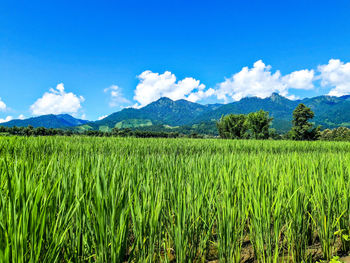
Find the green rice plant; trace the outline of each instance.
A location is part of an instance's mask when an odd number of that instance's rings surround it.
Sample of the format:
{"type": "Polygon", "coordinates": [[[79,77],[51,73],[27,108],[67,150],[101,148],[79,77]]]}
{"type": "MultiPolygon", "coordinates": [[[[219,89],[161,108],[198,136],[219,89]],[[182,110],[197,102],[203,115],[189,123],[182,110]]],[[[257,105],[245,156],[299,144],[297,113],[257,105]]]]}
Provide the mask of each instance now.
{"type": "Polygon", "coordinates": [[[217,216],[218,238],[219,257],[222,262],[240,262],[242,245],[244,238],[244,233],[247,217],[247,203],[245,202],[244,189],[244,182],[239,172],[234,173],[236,166],[231,166],[229,170],[224,169],[222,173],[218,175],[221,187],[221,197],[217,203],[217,216]]]}
{"type": "Polygon", "coordinates": [[[135,260],[142,262],[152,262],[159,261],[161,257],[162,241],[163,237],[162,228],[162,214],[161,214],[163,207],[163,187],[162,178],[150,173],[150,176],[141,176],[144,174],[148,174],[153,167],[152,159],[145,159],[145,167],[141,170],[137,171],[137,176],[133,176],[132,193],[132,197],[131,216],[134,242],[132,254],[135,260]]]}
{"type": "Polygon", "coordinates": [[[310,215],[311,210],[310,209],[311,206],[309,193],[309,189],[305,183],[308,180],[307,175],[303,174],[304,168],[300,158],[297,163],[292,164],[289,160],[285,171],[289,176],[286,181],[287,189],[286,193],[288,201],[286,206],[287,224],[286,237],[288,249],[288,254],[290,255],[294,262],[307,262],[309,259],[307,252],[307,247],[312,239],[312,227],[310,215]]]}
{"type": "Polygon", "coordinates": [[[337,229],[337,217],[341,215],[338,214],[339,194],[338,189],[335,188],[335,179],[332,175],[334,166],[325,160],[321,163],[311,164],[312,170],[312,175],[313,183],[311,188],[313,193],[312,204],[313,210],[311,216],[314,222],[321,244],[323,256],[326,260],[330,260],[333,256],[335,239],[336,238],[334,234],[337,229]],[[328,174],[324,173],[328,170],[328,174]]]}
{"type": "Polygon", "coordinates": [[[260,164],[256,165],[257,169],[247,176],[248,181],[247,188],[249,219],[248,225],[250,233],[250,239],[253,245],[256,259],[260,262],[278,262],[280,253],[280,238],[284,223],[284,219],[285,215],[284,210],[284,204],[283,195],[285,184],[282,183],[278,184],[279,180],[272,180],[270,179],[277,175],[272,169],[272,173],[268,173],[268,169],[263,169],[268,165],[270,165],[267,159],[262,158],[254,160],[260,164]]]}

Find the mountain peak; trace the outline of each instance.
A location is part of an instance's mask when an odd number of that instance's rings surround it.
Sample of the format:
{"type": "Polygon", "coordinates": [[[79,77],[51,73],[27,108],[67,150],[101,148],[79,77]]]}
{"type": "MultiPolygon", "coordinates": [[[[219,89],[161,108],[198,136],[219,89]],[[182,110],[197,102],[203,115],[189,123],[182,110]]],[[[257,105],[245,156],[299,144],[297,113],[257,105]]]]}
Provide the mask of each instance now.
{"type": "Polygon", "coordinates": [[[279,94],[280,93],[274,92],[273,92],[270,97],[271,98],[285,98],[279,94]]]}
{"type": "Polygon", "coordinates": [[[73,117],[69,114],[65,113],[61,114],[56,114],[58,115],[50,114],[58,117],[73,117]]]}
{"type": "Polygon", "coordinates": [[[272,100],[270,101],[276,102],[280,102],[284,101],[289,100],[289,99],[283,96],[282,96],[279,94],[275,92],[274,93],[273,92],[269,98],[272,100]]]}
{"type": "Polygon", "coordinates": [[[154,102],[172,102],[174,101],[167,97],[162,97],[160,98],[156,101],[154,102]]]}

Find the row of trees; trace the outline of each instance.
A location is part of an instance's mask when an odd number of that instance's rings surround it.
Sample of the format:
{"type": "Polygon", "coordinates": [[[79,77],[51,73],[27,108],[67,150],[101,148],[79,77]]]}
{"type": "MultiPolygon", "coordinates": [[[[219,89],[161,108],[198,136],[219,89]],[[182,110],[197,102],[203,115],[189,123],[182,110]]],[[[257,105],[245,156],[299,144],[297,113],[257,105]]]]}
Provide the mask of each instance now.
{"type": "Polygon", "coordinates": [[[29,125],[28,127],[15,127],[17,126],[12,127],[8,127],[0,126],[0,134],[7,134],[21,136],[53,136],[57,135],[66,136],[70,136],[74,134],[73,130],[68,130],[48,128],[41,127],[35,128],[34,127],[29,125]]]}
{"type": "MultiPolygon", "coordinates": [[[[248,115],[240,114],[230,114],[222,117],[217,123],[218,132],[221,138],[232,139],[245,139],[249,138],[260,139],[276,138],[276,133],[269,128],[273,119],[268,112],[261,110],[260,111],[247,114],[248,115]]],[[[301,103],[296,108],[293,112],[292,128],[285,138],[296,140],[315,140],[319,138],[320,134],[320,126],[315,128],[309,121],[314,115],[310,108],[301,103]]]]}
{"type": "Polygon", "coordinates": [[[132,130],[127,128],[123,129],[113,128],[111,132],[98,131],[94,130],[89,130],[82,132],[66,129],[68,130],[39,127],[35,129],[33,126],[23,127],[8,127],[0,126],[0,134],[6,134],[20,136],[66,136],[79,135],[97,137],[110,137],[114,136],[125,137],[153,138],[173,138],[182,137],[201,138],[202,136],[194,133],[187,135],[182,134],[178,132],[164,132],[148,131],[132,130]]]}
{"type": "Polygon", "coordinates": [[[337,127],[339,128],[331,129],[326,129],[320,132],[320,138],[321,140],[338,141],[350,141],[350,129],[345,127],[337,127]]]}

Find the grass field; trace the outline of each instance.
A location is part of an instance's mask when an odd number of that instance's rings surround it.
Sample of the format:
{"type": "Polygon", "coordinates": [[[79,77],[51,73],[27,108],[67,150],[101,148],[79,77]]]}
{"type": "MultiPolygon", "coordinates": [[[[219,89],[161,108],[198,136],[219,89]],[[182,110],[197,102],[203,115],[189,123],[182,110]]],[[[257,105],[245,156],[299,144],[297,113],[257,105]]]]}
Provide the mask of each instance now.
{"type": "Polygon", "coordinates": [[[349,237],[350,223],[350,144],[330,142],[248,141],[177,139],[93,138],[75,137],[0,137],[0,262],[204,262],[208,261],[229,262],[314,262],[321,259],[330,259],[338,253],[348,254],[350,247],[349,237]]]}

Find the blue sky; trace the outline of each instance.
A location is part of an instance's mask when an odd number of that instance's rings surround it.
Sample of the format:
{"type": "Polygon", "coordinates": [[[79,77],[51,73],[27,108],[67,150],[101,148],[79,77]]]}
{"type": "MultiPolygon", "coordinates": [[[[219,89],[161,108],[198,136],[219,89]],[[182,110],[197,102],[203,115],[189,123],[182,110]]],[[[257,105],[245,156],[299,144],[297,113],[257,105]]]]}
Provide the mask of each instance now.
{"type": "Polygon", "coordinates": [[[49,113],[67,113],[92,120],[129,106],[140,107],[162,96],[167,96],[175,99],[184,98],[201,103],[221,102],[226,103],[247,96],[265,97],[275,91],[292,99],[327,94],[339,96],[350,93],[350,1],[342,1],[153,1],[12,1],[2,0],[0,10],[0,119],[26,117],[49,113]]]}

